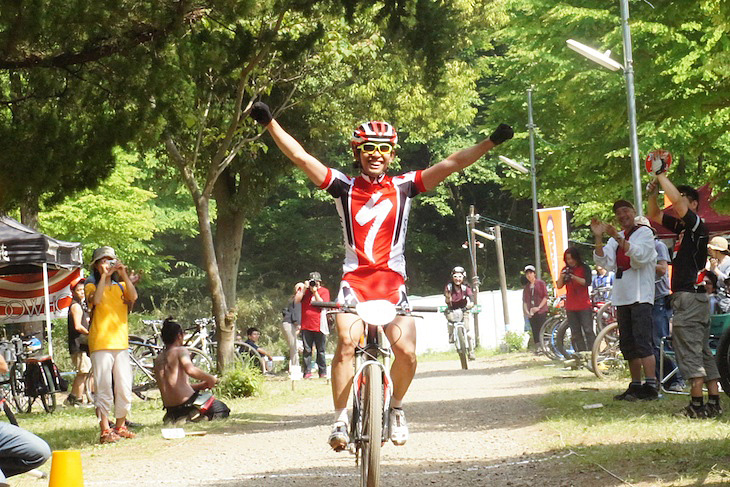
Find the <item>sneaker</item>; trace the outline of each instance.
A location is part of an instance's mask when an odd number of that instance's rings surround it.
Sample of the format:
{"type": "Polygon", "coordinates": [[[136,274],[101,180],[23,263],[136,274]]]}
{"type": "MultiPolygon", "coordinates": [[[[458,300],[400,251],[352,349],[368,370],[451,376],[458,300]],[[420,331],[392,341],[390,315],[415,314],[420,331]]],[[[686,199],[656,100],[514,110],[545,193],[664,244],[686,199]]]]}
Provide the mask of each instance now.
{"type": "Polygon", "coordinates": [[[81,405],[81,401],[71,394],[70,393],[64,401],[63,404],[68,407],[77,407],[81,405]]]}
{"type": "Polygon", "coordinates": [[[685,386],[684,382],[680,381],[675,381],[665,388],[668,391],[678,393],[684,392],[686,386],[685,386]]]}
{"type": "Polygon", "coordinates": [[[304,374],[303,378],[305,379],[309,379],[313,376],[312,375],[311,373],[308,373],[304,374]]]}
{"type": "Polygon", "coordinates": [[[132,439],[136,437],[136,434],[128,430],[126,426],[122,426],[118,428],[114,427],[114,432],[121,438],[123,438],[132,439]]]}
{"type": "Polygon", "coordinates": [[[399,408],[391,408],[390,413],[389,428],[390,438],[394,445],[400,446],[405,444],[408,439],[408,428],[404,411],[399,408]]]}
{"type": "Polygon", "coordinates": [[[639,396],[642,386],[640,385],[629,385],[626,391],[618,395],[614,396],[614,400],[623,400],[632,402],[638,400],[639,396]]]}
{"type": "Polygon", "coordinates": [[[678,416],[686,417],[692,419],[705,419],[709,417],[707,411],[707,407],[704,405],[698,408],[695,407],[691,404],[690,404],[684,408],[677,413],[678,416]]]}
{"type": "Polygon", "coordinates": [[[658,393],[657,389],[653,386],[646,383],[644,383],[641,387],[636,396],[639,400],[654,400],[658,399],[658,393]]]}
{"type": "Polygon", "coordinates": [[[116,443],[120,440],[120,436],[112,429],[106,429],[101,433],[100,438],[100,444],[116,443]]]}
{"type": "Polygon", "coordinates": [[[721,416],[723,412],[722,408],[720,404],[715,404],[707,403],[705,406],[707,418],[715,418],[721,416]]]}
{"type": "Polygon", "coordinates": [[[332,449],[337,452],[344,450],[348,446],[349,442],[348,428],[346,423],[339,421],[335,422],[331,433],[329,437],[328,442],[332,449]]]}
{"type": "Polygon", "coordinates": [[[327,378],[327,374],[325,373],[320,373],[319,376],[320,379],[325,379],[327,378]]]}
{"type": "Polygon", "coordinates": [[[468,355],[468,359],[471,361],[477,360],[474,352],[472,351],[470,351],[468,355]]]}

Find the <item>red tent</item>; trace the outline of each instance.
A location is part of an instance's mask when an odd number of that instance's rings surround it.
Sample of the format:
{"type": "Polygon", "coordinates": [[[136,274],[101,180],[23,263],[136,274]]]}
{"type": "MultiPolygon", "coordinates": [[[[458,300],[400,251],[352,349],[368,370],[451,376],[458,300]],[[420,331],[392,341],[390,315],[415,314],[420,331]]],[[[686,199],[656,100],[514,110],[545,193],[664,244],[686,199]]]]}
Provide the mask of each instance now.
{"type": "MultiPolygon", "coordinates": [[[[700,200],[698,215],[703,219],[711,237],[715,235],[723,235],[730,234],[730,216],[722,215],[715,212],[711,205],[714,200],[709,184],[698,189],[700,200]]],[[[663,239],[676,237],[676,234],[664,227],[652,221],[651,224],[657,231],[659,237],[663,239]]],[[[671,205],[663,210],[665,213],[677,217],[676,213],[673,210],[671,205]]]]}

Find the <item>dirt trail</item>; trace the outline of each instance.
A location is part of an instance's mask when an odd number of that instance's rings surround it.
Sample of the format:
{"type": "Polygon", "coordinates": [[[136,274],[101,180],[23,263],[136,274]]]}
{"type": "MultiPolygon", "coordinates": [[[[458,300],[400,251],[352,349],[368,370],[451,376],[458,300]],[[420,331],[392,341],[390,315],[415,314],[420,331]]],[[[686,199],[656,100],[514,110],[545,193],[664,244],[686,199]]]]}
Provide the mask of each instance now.
{"type": "MultiPolygon", "coordinates": [[[[411,431],[410,441],[403,447],[385,446],[382,452],[382,486],[412,487],[433,484],[466,486],[477,485],[515,486],[553,485],[614,485],[616,480],[598,472],[584,473],[579,483],[564,479],[561,474],[566,451],[549,451],[543,438],[555,438],[556,431],[542,431],[538,424],[543,415],[536,399],[546,392],[545,381],[521,370],[520,361],[507,356],[477,360],[468,371],[462,371],[456,361],[421,363],[405,404],[411,431]]],[[[330,398],[324,397],[285,406],[256,421],[226,426],[223,430],[203,437],[191,437],[171,442],[157,442],[152,450],[140,451],[131,441],[114,448],[84,454],[84,473],[87,486],[114,486],[131,485],[140,487],[185,486],[231,487],[238,486],[357,486],[358,474],[352,454],[330,452],[326,443],[331,420],[330,398]]]]}

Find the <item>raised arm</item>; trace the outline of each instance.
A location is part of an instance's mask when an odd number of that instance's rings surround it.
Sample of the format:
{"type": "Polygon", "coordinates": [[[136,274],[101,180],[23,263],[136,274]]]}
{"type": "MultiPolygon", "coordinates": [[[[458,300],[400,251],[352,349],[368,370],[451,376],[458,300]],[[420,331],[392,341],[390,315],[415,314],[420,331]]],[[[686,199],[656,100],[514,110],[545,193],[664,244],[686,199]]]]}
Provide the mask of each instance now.
{"type": "Polygon", "coordinates": [[[657,180],[667,196],[672,203],[672,207],[676,212],[680,219],[683,218],[689,209],[686,198],[685,200],[679,191],[669,179],[665,173],[657,175],[657,180]]]}
{"type": "Polygon", "coordinates": [[[426,169],[422,172],[422,180],[426,190],[430,190],[434,188],[446,178],[453,173],[460,171],[471,165],[493,148],[503,142],[512,138],[514,133],[512,128],[508,125],[502,123],[492,134],[489,138],[482,141],[471,147],[457,151],[438,163],[426,169]]]}
{"type": "Polygon", "coordinates": [[[648,194],[647,203],[647,217],[651,220],[657,223],[662,224],[663,214],[658,204],[658,184],[657,180],[653,180],[649,182],[646,188],[646,193],[648,194]]]}
{"type": "Polygon", "coordinates": [[[268,130],[277,146],[297,167],[304,171],[308,178],[317,186],[321,186],[327,175],[327,167],[305,150],[297,140],[284,130],[272,116],[270,109],[264,102],[255,102],[249,115],[268,130]]]}

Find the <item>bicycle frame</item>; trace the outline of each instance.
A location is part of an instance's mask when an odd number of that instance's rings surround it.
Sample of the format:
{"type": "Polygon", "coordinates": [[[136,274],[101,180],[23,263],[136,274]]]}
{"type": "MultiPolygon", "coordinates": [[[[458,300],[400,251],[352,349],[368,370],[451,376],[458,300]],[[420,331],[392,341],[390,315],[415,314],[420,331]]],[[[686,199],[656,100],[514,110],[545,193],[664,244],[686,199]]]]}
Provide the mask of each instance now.
{"type": "MultiPolygon", "coordinates": [[[[355,349],[355,368],[352,387],[353,401],[353,416],[350,427],[350,451],[355,454],[356,464],[361,463],[361,486],[366,487],[375,487],[379,486],[380,470],[380,448],[389,437],[389,421],[391,399],[394,390],[390,371],[391,348],[383,330],[384,326],[392,323],[398,314],[410,315],[411,309],[396,306],[386,301],[368,301],[353,306],[329,302],[313,302],[313,306],[354,313],[361,319],[365,328],[355,349]],[[362,404],[365,397],[367,404],[362,404]]],[[[418,307],[412,311],[437,312],[441,310],[437,307],[418,307]]]]}
{"type": "MultiPolygon", "coordinates": [[[[353,409],[362,410],[362,404],[360,403],[361,389],[363,382],[363,373],[367,367],[375,366],[379,368],[384,378],[383,416],[384,424],[388,424],[390,405],[393,392],[393,386],[391,377],[389,373],[390,367],[391,351],[388,345],[383,346],[383,343],[387,343],[387,338],[384,334],[382,326],[364,324],[367,328],[363,336],[367,335],[367,342],[358,344],[355,351],[355,366],[356,370],[353,379],[352,389],[353,397],[353,409]],[[383,359],[382,363],[379,358],[383,359]]],[[[358,430],[354,420],[351,426],[351,436],[356,449],[363,440],[363,432],[358,430]]],[[[387,438],[387,428],[383,428],[383,439],[387,438]]]]}

